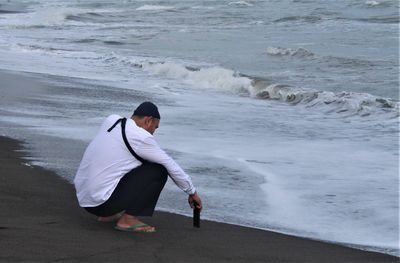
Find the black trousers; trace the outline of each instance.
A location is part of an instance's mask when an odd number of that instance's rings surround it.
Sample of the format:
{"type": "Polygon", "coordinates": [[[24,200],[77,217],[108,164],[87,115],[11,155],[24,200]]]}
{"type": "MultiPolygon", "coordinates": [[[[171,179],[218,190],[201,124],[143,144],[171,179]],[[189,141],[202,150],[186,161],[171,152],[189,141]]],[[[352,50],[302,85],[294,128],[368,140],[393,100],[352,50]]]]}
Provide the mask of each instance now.
{"type": "Polygon", "coordinates": [[[152,216],[160,194],[167,180],[168,176],[167,171],[163,165],[152,163],[145,163],[140,166],[132,170],[123,177],[120,181],[110,197],[106,202],[96,207],[87,207],[84,209],[93,214],[104,217],[110,216],[123,211],[127,214],[135,216],[152,216]]]}

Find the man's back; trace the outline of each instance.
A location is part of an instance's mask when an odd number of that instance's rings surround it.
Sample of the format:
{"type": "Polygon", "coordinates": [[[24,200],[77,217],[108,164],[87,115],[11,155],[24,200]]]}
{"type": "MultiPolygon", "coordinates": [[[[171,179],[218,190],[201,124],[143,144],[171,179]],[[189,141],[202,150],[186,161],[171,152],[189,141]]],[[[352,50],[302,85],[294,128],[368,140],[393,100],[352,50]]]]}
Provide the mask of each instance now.
{"type": "MultiPolygon", "coordinates": [[[[118,183],[120,178],[128,172],[141,164],[139,161],[133,158],[123,141],[121,131],[121,125],[115,126],[111,132],[106,131],[122,116],[116,115],[110,115],[102,124],[98,132],[87,148],[85,152],[78,170],[74,181],[78,196],[78,199],[81,205],[89,207],[98,205],[107,200],[111,193],[118,183]]],[[[127,123],[127,127],[129,126],[130,144],[133,149],[137,148],[145,139],[151,135],[139,127],[136,126],[132,120],[128,119],[127,123]]]]}

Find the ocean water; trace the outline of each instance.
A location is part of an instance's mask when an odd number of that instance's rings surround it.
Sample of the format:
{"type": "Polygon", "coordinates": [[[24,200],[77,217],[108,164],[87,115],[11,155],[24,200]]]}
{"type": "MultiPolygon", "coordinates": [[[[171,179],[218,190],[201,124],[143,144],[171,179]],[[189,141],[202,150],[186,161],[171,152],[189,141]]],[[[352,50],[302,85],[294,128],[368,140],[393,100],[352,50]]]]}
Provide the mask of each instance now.
{"type": "MultiPolygon", "coordinates": [[[[26,141],[30,161],[54,170],[71,182],[85,148],[104,118],[111,113],[129,116],[137,105],[144,100],[152,100],[159,105],[162,118],[156,137],[162,147],[167,150],[192,177],[204,202],[203,218],[281,232],[399,256],[399,2],[394,0],[354,0],[324,1],[320,0],[210,1],[175,0],[165,1],[119,1],[37,0],[33,1],[0,1],[0,68],[20,77],[1,76],[0,133],[26,141]]],[[[158,209],[186,215],[191,214],[184,194],[169,180],[158,204],[158,209]]]]}

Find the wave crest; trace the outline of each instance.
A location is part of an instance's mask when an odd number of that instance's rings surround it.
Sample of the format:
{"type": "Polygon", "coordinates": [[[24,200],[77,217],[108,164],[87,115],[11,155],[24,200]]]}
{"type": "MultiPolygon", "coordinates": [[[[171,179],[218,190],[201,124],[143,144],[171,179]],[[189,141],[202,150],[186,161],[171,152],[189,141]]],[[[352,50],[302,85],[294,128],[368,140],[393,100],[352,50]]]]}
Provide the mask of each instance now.
{"type": "Polygon", "coordinates": [[[377,6],[381,4],[380,2],[372,0],[368,0],[364,3],[367,5],[371,7],[377,6]]]}
{"type": "Polygon", "coordinates": [[[370,94],[364,93],[348,92],[344,91],[336,93],[327,91],[306,90],[276,83],[272,84],[269,84],[264,81],[253,81],[251,89],[249,92],[250,96],[263,99],[268,99],[284,101],[293,105],[302,104],[308,107],[315,107],[320,108],[327,113],[333,112],[340,113],[348,113],[351,115],[367,116],[381,110],[391,112],[395,114],[395,118],[399,116],[399,102],[388,99],[376,97],[370,94]]]}
{"type": "Polygon", "coordinates": [[[384,98],[377,97],[366,93],[347,92],[345,91],[336,93],[327,91],[309,90],[290,86],[263,79],[259,79],[244,75],[229,69],[216,66],[198,68],[173,62],[157,61],[150,61],[149,58],[139,59],[128,59],[123,57],[111,56],[105,60],[114,63],[117,61],[125,65],[129,65],[140,68],[150,73],[164,76],[168,78],[182,80],[195,87],[227,91],[242,96],[247,96],[258,99],[283,101],[291,105],[303,105],[309,108],[317,108],[326,113],[333,113],[346,114],[346,116],[351,116],[356,115],[364,117],[378,113],[391,113],[390,117],[399,117],[399,102],[384,98]]]}
{"type": "Polygon", "coordinates": [[[275,56],[283,56],[300,57],[304,58],[305,57],[313,57],[314,55],[315,54],[306,49],[302,48],[291,48],[273,47],[268,47],[267,50],[267,54],[275,56]]]}
{"type": "Polygon", "coordinates": [[[252,81],[248,78],[240,76],[232,70],[219,67],[200,68],[200,69],[189,67],[174,63],[168,62],[163,63],[146,63],[142,64],[143,68],[151,73],[164,75],[171,78],[175,78],[187,80],[194,84],[207,88],[216,87],[223,90],[232,91],[241,93],[249,90],[252,81]]]}

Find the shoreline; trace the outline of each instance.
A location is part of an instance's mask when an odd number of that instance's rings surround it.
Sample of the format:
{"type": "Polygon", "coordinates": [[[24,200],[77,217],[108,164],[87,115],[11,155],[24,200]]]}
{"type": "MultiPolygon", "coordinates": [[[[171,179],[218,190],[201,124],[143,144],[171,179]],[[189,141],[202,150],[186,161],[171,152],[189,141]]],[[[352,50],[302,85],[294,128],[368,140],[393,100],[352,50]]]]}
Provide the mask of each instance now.
{"type": "Polygon", "coordinates": [[[184,261],[197,262],[354,262],[398,262],[399,258],[384,254],[359,250],[335,244],[328,243],[252,228],[203,220],[200,230],[193,228],[191,218],[166,212],[156,211],[153,217],[143,219],[157,228],[157,233],[151,234],[123,233],[113,230],[113,223],[100,223],[92,216],[78,206],[73,186],[53,172],[34,166],[27,166],[22,153],[22,142],[0,135],[0,152],[1,172],[0,197],[6,201],[1,203],[3,214],[0,220],[0,228],[3,238],[0,239],[0,245],[3,249],[0,261],[59,261],[76,262],[80,261],[127,262],[133,258],[147,262],[180,262],[184,261]]]}
{"type": "MultiPolygon", "coordinates": [[[[400,256],[398,256],[394,253],[389,252],[385,253],[381,247],[366,245],[362,245],[349,243],[332,241],[328,240],[320,239],[307,236],[298,235],[294,234],[289,231],[282,231],[276,230],[272,228],[264,228],[250,225],[242,224],[231,222],[227,222],[206,218],[202,217],[202,221],[204,220],[213,222],[218,223],[236,226],[268,232],[285,235],[292,237],[304,239],[329,244],[336,245],[353,249],[361,251],[376,253],[390,256],[397,257],[400,263],[400,256]]],[[[173,214],[189,218],[191,219],[192,217],[185,214],[173,211],[169,211],[168,209],[159,209],[158,212],[173,214]]]]}

